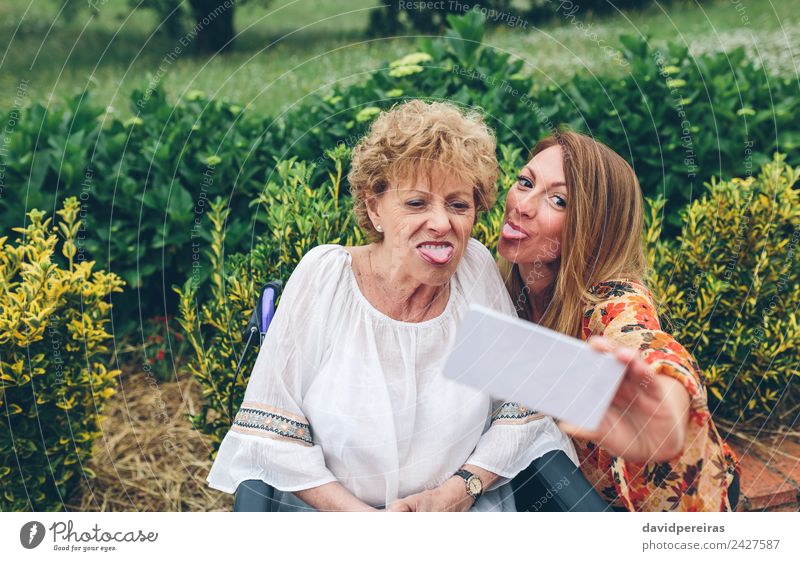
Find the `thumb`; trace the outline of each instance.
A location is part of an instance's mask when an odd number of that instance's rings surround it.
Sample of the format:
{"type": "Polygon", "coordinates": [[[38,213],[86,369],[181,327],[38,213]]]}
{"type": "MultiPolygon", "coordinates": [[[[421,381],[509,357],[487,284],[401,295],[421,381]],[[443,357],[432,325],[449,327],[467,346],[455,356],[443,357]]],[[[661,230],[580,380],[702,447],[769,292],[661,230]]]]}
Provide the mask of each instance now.
{"type": "Polygon", "coordinates": [[[571,436],[583,439],[594,440],[599,436],[595,433],[579,427],[565,421],[559,420],[557,423],[558,428],[563,432],[571,436]]]}

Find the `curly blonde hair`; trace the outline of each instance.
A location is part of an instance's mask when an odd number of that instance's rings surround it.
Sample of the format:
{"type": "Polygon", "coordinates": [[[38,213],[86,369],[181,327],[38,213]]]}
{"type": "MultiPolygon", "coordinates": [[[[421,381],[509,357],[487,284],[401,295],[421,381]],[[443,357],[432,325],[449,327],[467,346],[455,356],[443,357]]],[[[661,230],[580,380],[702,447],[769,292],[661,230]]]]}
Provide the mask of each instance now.
{"type": "Polygon", "coordinates": [[[367,199],[382,195],[391,186],[408,179],[415,181],[420,175],[430,178],[435,169],[444,169],[466,183],[472,184],[476,215],[491,208],[497,199],[498,164],[495,151],[496,145],[494,134],[477,111],[472,110],[464,112],[454,105],[446,102],[427,102],[420,100],[410,100],[380,114],[372,124],[369,131],[354,148],[348,177],[354,202],[354,209],[358,225],[373,239],[382,239],[382,235],[376,231],[367,213],[367,199]]]}

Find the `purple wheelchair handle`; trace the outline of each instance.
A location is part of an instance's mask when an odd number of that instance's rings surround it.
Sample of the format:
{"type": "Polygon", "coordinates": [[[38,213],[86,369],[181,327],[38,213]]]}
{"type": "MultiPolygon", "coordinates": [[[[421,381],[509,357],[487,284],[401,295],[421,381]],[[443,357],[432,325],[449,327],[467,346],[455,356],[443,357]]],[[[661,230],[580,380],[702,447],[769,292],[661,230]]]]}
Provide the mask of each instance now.
{"type": "Polygon", "coordinates": [[[262,300],[261,334],[262,340],[268,329],[273,318],[275,310],[275,289],[272,287],[266,287],[264,291],[262,300]]]}

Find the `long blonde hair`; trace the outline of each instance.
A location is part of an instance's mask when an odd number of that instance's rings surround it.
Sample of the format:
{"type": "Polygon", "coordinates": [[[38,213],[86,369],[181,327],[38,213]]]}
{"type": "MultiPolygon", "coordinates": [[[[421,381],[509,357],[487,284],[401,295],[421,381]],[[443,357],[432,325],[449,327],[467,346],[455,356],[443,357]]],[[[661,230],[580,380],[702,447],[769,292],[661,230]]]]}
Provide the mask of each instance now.
{"type": "MultiPolygon", "coordinates": [[[[588,290],[596,283],[613,279],[628,279],[644,283],[647,271],[643,247],[644,210],[642,193],[633,169],[622,157],[605,145],[588,136],[565,130],[558,130],[538,142],[531,153],[530,159],[547,148],[558,145],[562,148],[564,172],[569,194],[566,218],[561,240],[561,254],[557,262],[557,275],[550,288],[549,303],[539,322],[543,326],[577,338],[581,337],[582,316],[586,305],[599,300],[588,290]]],[[[501,257],[498,262],[507,287],[520,317],[532,320],[528,291],[517,265],[501,257]]]]}

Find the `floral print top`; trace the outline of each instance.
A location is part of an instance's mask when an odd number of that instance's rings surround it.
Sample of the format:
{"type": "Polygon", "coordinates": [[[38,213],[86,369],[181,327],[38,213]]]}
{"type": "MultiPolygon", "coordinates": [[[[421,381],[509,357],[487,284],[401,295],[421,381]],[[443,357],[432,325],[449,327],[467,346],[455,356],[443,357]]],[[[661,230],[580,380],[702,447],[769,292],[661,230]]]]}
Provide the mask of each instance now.
{"type": "Polygon", "coordinates": [[[670,335],[661,329],[651,294],[645,286],[630,279],[601,282],[593,286],[590,292],[603,300],[586,307],[582,324],[582,340],[594,335],[604,335],[626,346],[638,349],[655,372],[675,378],[684,385],[691,399],[686,445],[681,455],[668,461],[641,464],[624,460],[609,453],[592,441],[574,438],[583,473],[598,492],[614,506],[634,511],[731,511],[727,491],[736,470],[741,478],[741,469],[734,453],[721,438],[710,416],[702,371],[690,353],[670,335]]]}

